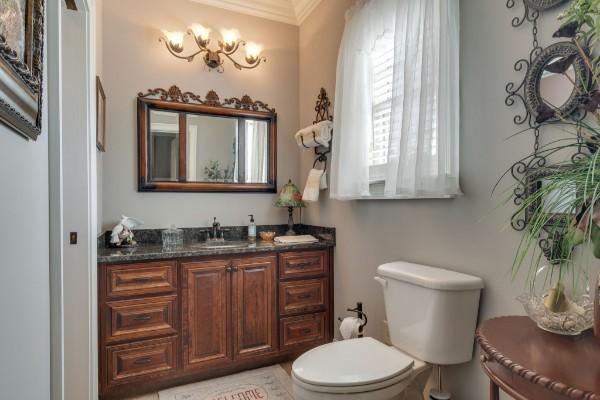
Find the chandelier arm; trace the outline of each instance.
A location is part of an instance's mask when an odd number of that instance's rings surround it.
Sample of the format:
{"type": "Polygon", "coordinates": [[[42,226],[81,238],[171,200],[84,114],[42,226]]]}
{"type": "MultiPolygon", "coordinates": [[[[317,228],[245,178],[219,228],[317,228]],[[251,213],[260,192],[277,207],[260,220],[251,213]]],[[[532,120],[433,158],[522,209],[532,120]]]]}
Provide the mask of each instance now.
{"type": "Polygon", "coordinates": [[[257,67],[261,62],[266,62],[266,57],[259,57],[254,64],[249,64],[245,65],[241,64],[228,54],[224,53],[221,53],[226,57],[233,63],[236,68],[240,70],[243,69],[253,69],[257,67]]]}
{"type": "Polygon", "coordinates": [[[168,41],[161,38],[159,38],[159,41],[163,41],[165,44],[165,46],[170,53],[175,57],[181,59],[187,60],[188,61],[192,61],[197,55],[202,53],[208,51],[207,49],[203,48],[202,48],[198,51],[189,55],[185,56],[180,55],[173,51],[173,50],[169,44],[168,41]]]}
{"type": "Polygon", "coordinates": [[[228,56],[233,55],[239,49],[240,45],[246,45],[246,42],[243,40],[238,40],[233,48],[229,51],[227,51],[223,48],[226,46],[222,43],[220,43],[219,49],[215,52],[228,56]]]}

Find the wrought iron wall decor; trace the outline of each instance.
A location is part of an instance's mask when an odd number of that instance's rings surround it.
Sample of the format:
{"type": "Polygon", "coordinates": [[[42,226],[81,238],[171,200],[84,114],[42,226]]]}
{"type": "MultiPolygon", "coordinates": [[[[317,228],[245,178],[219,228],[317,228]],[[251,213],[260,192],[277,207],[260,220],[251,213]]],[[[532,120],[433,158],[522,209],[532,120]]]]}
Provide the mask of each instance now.
{"type": "Polygon", "coordinates": [[[573,114],[579,111],[578,107],[581,102],[580,94],[586,92],[592,81],[591,73],[587,67],[584,60],[580,55],[578,46],[571,42],[557,42],[543,49],[532,61],[525,76],[524,85],[524,102],[530,114],[536,117],[536,124],[540,124],[564,118],[573,117],[576,121],[579,116],[573,114]],[[567,99],[560,104],[553,104],[549,106],[550,101],[541,94],[541,87],[542,79],[546,78],[554,72],[560,75],[560,63],[566,60],[570,63],[569,69],[573,75],[571,84],[573,88],[567,99]],[[556,70],[553,72],[553,65],[556,70]]]}
{"type": "MultiPolygon", "coordinates": [[[[505,104],[510,107],[521,104],[522,108],[513,118],[514,124],[527,130],[531,130],[533,134],[533,151],[532,155],[513,164],[510,170],[512,177],[517,181],[513,193],[513,202],[519,208],[527,198],[539,190],[548,162],[546,155],[540,148],[540,139],[543,127],[559,119],[571,119],[577,126],[587,115],[578,108],[581,102],[579,94],[586,91],[591,83],[591,74],[579,53],[579,47],[586,52],[589,43],[563,42],[555,43],[545,48],[540,44],[538,24],[543,11],[565,4],[570,0],[507,0],[507,9],[516,9],[517,5],[522,3],[524,13],[513,18],[511,23],[514,28],[519,28],[526,24],[531,24],[532,42],[532,49],[526,58],[518,59],[513,66],[513,70],[523,75],[521,82],[509,82],[506,86],[506,95],[505,104]],[[573,89],[564,102],[553,108],[548,106],[542,97],[540,89],[540,82],[543,75],[552,72],[561,62],[568,63],[573,69],[573,89]]],[[[544,236],[539,238],[538,244],[549,261],[554,262],[560,252],[559,246],[562,241],[562,232],[550,227],[556,219],[551,218],[544,236]]],[[[518,231],[526,230],[533,208],[518,211],[511,217],[511,226],[518,231]]],[[[572,161],[589,156],[579,126],[577,132],[577,144],[571,157],[572,161]]]]}
{"type": "MultiPolygon", "coordinates": [[[[316,124],[323,121],[333,121],[333,117],[329,111],[331,104],[326,91],[324,88],[321,88],[316,103],[315,107],[316,117],[312,124],[316,124]]],[[[327,156],[331,151],[331,139],[327,148],[321,146],[314,149],[315,153],[317,157],[313,164],[313,169],[320,162],[324,163],[324,171],[327,167],[327,156]]]]}
{"type": "Polygon", "coordinates": [[[15,14],[23,17],[10,20],[4,25],[0,24],[0,69],[3,73],[0,79],[0,84],[4,89],[0,95],[0,121],[7,125],[26,138],[36,140],[40,133],[42,126],[42,97],[44,28],[45,0],[32,0],[26,2],[25,13],[21,13],[19,2],[8,3],[7,7],[17,7],[15,14]]]}
{"type": "Polygon", "coordinates": [[[534,10],[548,10],[552,8],[556,7],[571,0],[524,0],[525,5],[534,10]]]}

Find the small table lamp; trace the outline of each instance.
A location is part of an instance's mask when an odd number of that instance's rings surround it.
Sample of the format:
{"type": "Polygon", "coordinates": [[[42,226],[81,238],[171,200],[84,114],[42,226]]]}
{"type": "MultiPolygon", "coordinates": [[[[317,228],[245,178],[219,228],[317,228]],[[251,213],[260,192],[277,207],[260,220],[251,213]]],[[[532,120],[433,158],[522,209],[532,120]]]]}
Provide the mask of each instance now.
{"type": "Polygon", "coordinates": [[[298,187],[290,181],[285,185],[284,185],[279,194],[279,198],[276,203],[276,207],[287,207],[289,215],[288,222],[288,230],[285,235],[297,235],[293,228],[294,227],[293,214],[294,208],[300,208],[306,206],[302,199],[302,195],[299,190],[298,187]]]}

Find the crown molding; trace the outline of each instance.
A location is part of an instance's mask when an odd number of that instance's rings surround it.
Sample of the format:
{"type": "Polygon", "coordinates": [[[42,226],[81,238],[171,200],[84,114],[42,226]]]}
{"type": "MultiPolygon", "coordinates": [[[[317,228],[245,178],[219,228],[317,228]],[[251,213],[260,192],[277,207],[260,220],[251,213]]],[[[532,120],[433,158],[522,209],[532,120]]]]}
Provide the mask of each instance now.
{"type": "Polygon", "coordinates": [[[321,0],[190,0],[192,1],[201,4],[228,10],[244,14],[272,20],[289,24],[299,26],[314,9],[319,4],[321,0]]]}
{"type": "Polygon", "coordinates": [[[319,4],[322,0],[292,0],[296,17],[297,25],[301,25],[312,12],[319,4]]]}

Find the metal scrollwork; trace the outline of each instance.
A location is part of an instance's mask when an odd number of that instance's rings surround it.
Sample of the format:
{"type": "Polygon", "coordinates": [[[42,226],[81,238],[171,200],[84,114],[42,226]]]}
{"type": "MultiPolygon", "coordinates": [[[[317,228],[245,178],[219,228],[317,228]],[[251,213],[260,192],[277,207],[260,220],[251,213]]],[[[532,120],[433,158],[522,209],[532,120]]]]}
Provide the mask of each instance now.
{"type": "Polygon", "coordinates": [[[569,117],[576,111],[580,103],[580,94],[586,92],[592,80],[591,74],[585,63],[584,59],[580,56],[578,46],[571,42],[559,42],[551,45],[544,49],[533,61],[529,66],[524,82],[525,103],[529,113],[535,115],[540,108],[544,105],[544,100],[541,96],[540,91],[540,87],[542,76],[545,72],[545,68],[555,59],[565,59],[571,56],[576,57],[572,64],[574,71],[574,84],[573,89],[569,97],[562,105],[558,106],[555,119],[569,117]]]}
{"type": "MultiPolygon", "coordinates": [[[[513,116],[514,125],[528,127],[532,131],[533,147],[532,155],[513,164],[509,172],[516,183],[513,190],[513,203],[518,209],[511,218],[511,227],[518,231],[525,231],[536,207],[532,206],[528,209],[523,209],[524,201],[540,189],[544,173],[549,173],[545,151],[540,149],[540,139],[544,122],[567,118],[577,125],[577,143],[571,156],[573,163],[589,156],[590,144],[586,143],[582,135],[580,122],[586,117],[586,112],[579,109],[580,95],[588,90],[592,80],[591,74],[579,52],[580,50],[589,48],[589,43],[561,42],[553,44],[546,48],[542,47],[538,35],[538,25],[542,12],[559,6],[570,0],[507,0],[506,5],[507,9],[517,9],[517,4],[522,4],[523,13],[511,19],[511,25],[515,28],[520,28],[527,23],[531,24],[532,48],[527,57],[520,58],[513,64],[513,71],[523,75],[522,80],[507,83],[505,87],[506,94],[505,103],[508,107],[518,106],[520,110],[513,116]],[[563,104],[556,107],[554,117],[543,119],[539,118],[541,110],[550,108],[541,97],[540,81],[549,64],[570,57],[575,59],[571,65],[574,73],[573,90],[563,104]]],[[[560,224],[550,224],[544,229],[545,233],[537,240],[540,250],[550,262],[555,262],[560,256],[560,250],[562,231],[560,224]]],[[[562,220],[558,215],[550,221],[555,222],[562,220]]]]}

